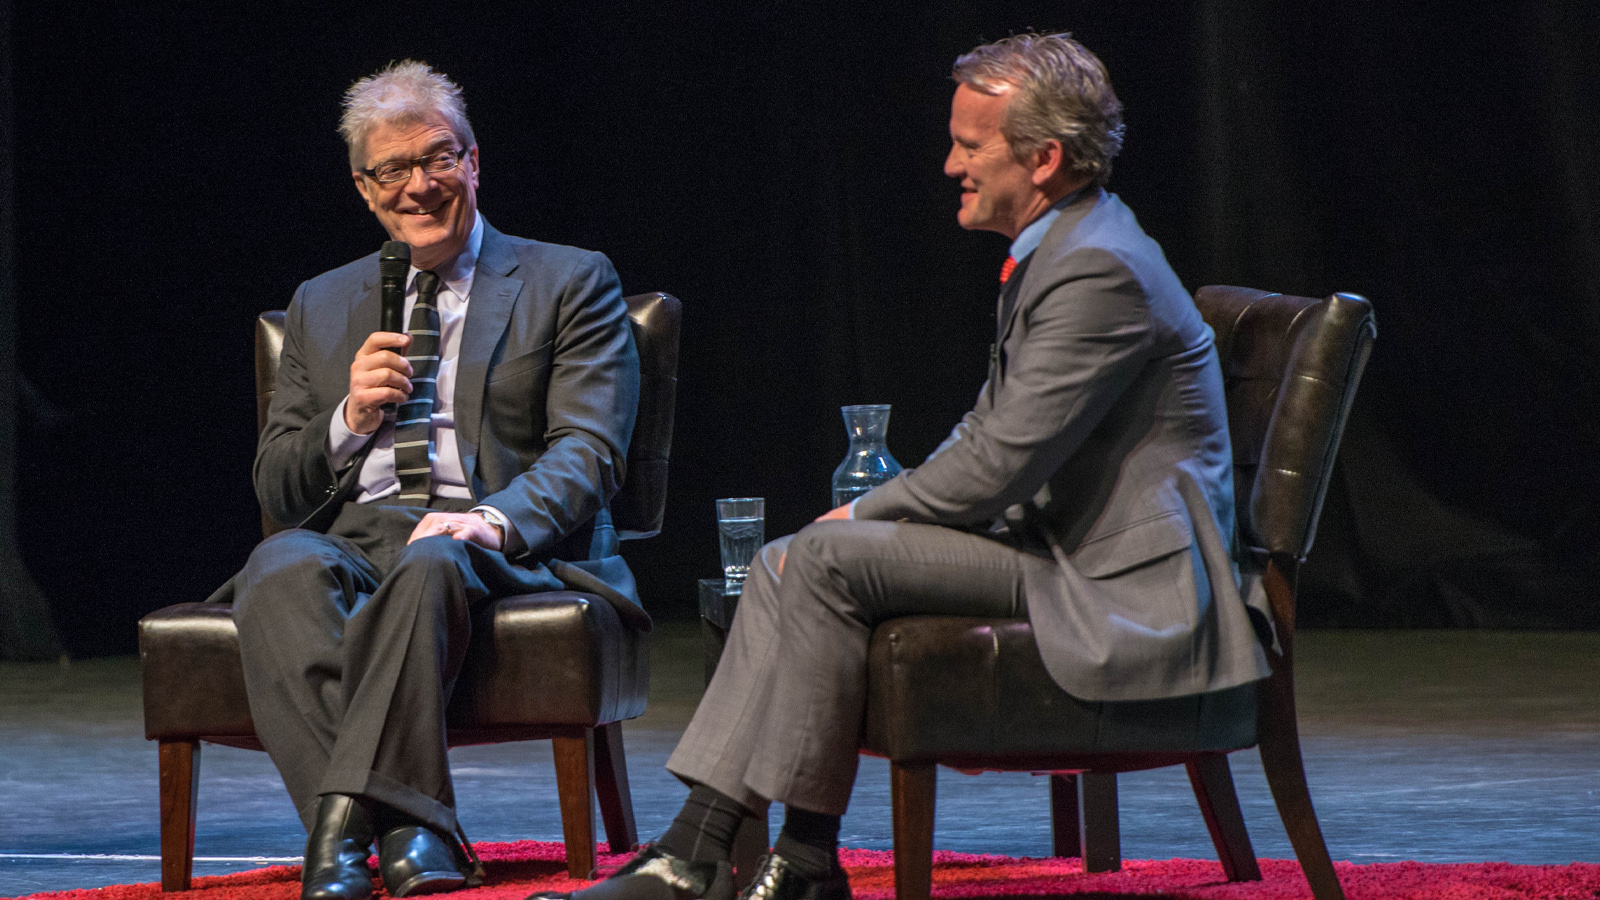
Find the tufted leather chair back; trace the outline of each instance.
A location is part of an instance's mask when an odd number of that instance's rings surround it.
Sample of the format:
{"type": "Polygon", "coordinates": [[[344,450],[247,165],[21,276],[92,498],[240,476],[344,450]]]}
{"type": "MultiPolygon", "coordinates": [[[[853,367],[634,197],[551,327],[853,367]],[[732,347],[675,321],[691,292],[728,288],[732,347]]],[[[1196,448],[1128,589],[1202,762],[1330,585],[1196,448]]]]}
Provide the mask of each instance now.
{"type": "MultiPolygon", "coordinates": [[[[647,538],[659,533],[664,515],[671,441],[673,435],[681,311],[680,301],[670,295],[658,292],[630,296],[625,300],[640,360],[641,379],[638,415],[628,452],[625,482],[610,503],[614,524],[621,539],[647,538]]],[[[256,322],[255,347],[258,433],[266,424],[282,350],[285,311],[275,310],[262,313],[256,322]]],[[[262,514],[263,534],[269,536],[285,527],[262,514]]]]}
{"type": "Polygon", "coordinates": [[[1341,434],[1363,369],[1376,336],[1372,304],[1357,295],[1340,293],[1318,300],[1238,287],[1208,286],[1196,293],[1196,305],[1215,333],[1223,373],[1235,467],[1235,489],[1241,542],[1256,554],[1302,562],[1310,550],[1341,434]]]}
{"type": "Polygon", "coordinates": [[[655,292],[626,298],[641,365],[641,386],[636,424],[629,445],[625,482],[611,501],[611,513],[620,538],[626,540],[652,537],[660,531],[665,511],[669,458],[673,435],[681,316],[681,302],[667,293],[655,292]]]}

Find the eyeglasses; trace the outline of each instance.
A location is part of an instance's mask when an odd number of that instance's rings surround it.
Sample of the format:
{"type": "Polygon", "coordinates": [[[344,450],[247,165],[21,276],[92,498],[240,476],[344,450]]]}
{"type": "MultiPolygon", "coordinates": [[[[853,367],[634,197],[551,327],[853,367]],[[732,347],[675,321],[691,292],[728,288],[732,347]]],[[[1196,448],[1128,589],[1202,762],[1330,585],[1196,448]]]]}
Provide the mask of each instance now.
{"type": "Polygon", "coordinates": [[[464,161],[469,149],[457,149],[437,152],[426,156],[408,160],[391,160],[372,168],[360,169],[361,173],[381,184],[393,184],[409,180],[413,167],[421,167],[425,173],[436,175],[457,169],[464,161]]]}

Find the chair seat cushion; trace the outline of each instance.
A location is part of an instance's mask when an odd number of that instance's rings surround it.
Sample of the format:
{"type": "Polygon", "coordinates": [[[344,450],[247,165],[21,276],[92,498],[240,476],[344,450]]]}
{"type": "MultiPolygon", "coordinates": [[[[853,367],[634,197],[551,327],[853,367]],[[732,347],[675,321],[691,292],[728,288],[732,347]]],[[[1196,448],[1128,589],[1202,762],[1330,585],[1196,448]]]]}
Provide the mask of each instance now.
{"type": "MultiPolygon", "coordinates": [[[[531,738],[628,719],[644,711],[648,681],[646,636],[623,625],[608,601],[588,593],[560,591],[505,597],[487,605],[475,614],[472,641],[447,714],[451,745],[494,740],[531,738]]],[[[223,743],[250,744],[255,732],[249,711],[231,605],[187,602],[153,612],[139,622],[146,736],[150,739],[218,738],[223,743]]]]}
{"type": "Polygon", "coordinates": [[[875,629],[869,650],[868,701],[862,748],[900,763],[940,762],[961,769],[1126,770],[1171,763],[1164,755],[1241,749],[1256,743],[1256,683],[1206,694],[1148,701],[1086,702],[1068,695],[1050,678],[1038,651],[1031,626],[1024,620],[921,616],[891,620],[875,629]],[[1099,758],[1101,754],[1122,754],[1122,759],[1099,758]]]}
{"type": "Polygon", "coordinates": [[[248,707],[239,650],[239,642],[230,604],[185,603],[153,611],[138,622],[146,735],[150,739],[188,739],[197,736],[251,737],[255,733],[248,707]]]}

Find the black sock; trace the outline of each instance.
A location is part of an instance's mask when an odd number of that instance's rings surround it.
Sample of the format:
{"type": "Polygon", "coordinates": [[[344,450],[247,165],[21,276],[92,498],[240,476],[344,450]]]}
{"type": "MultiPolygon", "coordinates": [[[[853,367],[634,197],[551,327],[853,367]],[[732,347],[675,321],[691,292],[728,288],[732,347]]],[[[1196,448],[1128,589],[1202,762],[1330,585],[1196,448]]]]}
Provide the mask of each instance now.
{"type": "Polygon", "coordinates": [[[698,862],[718,862],[730,859],[733,838],[743,819],[751,813],[741,804],[707,786],[698,784],[693,786],[681,812],[656,844],[662,851],[678,858],[698,862]]]}
{"type": "Polygon", "coordinates": [[[838,870],[839,866],[837,854],[841,816],[818,813],[786,805],[785,821],[773,849],[775,853],[792,863],[799,874],[812,879],[820,879],[838,870]]]}

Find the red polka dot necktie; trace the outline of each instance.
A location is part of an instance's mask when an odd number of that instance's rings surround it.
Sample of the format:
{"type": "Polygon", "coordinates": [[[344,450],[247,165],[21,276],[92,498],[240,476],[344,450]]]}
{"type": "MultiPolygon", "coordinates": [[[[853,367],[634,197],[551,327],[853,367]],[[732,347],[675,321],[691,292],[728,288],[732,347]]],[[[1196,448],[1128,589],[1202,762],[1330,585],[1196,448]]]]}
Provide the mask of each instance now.
{"type": "Polygon", "coordinates": [[[1017,260],[1008,255],[1002,266],[1000,271],[999,280],[1002,285],[1006,284],[1012,275],[1017,265],[1017,260]]]}

